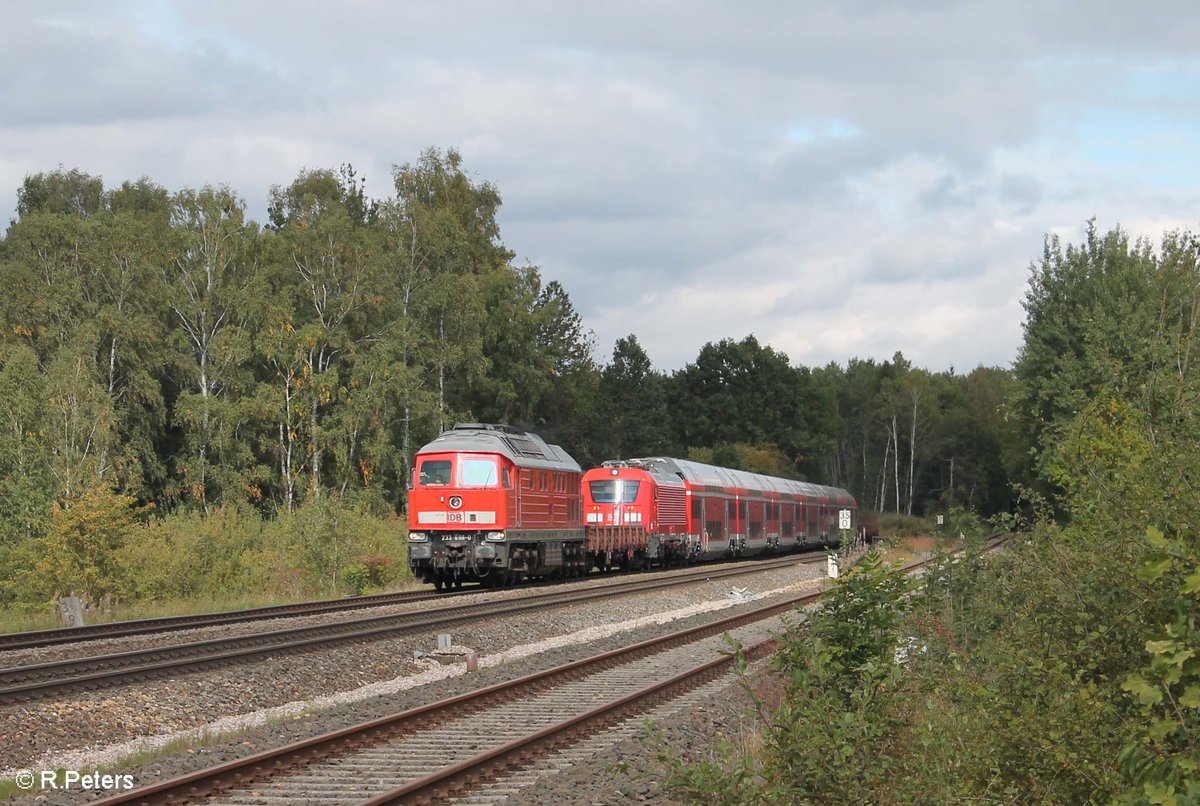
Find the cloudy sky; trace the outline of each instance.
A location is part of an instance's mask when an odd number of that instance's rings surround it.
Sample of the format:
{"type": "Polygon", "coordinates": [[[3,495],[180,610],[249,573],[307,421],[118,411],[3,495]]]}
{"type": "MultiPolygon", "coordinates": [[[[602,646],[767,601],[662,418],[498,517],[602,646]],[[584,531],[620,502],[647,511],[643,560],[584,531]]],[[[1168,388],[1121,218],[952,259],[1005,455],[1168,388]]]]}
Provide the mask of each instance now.
{"type": "Polygon", "coordinates": [[[9,2],[0,6],[0,221],[14,217],[16,190],[26,175],[64,165],[102,176],[108,187],[145,175],[171,190],[225,182],[245,198],[251,217],[263,221],[270,186],[290,183],[301,170],[353,163],[373,196],[389,195],[391,166],[413,160],[428,146],[459,149],[469,172],[502,193],[501,231],[505,245],[566,287],[607,361],[616,338],[635,332],[660,369],[682,367],[707,342],[751,333],[805,365],[891,355],[897,350],[931,370],[1010,364],[1020,344],[1023,286],[1047,231],[1078,242],[1087,219],[1155,238],[1168,229],[1197,228],[1200,193],[1200,18],[1193,2],[1006,0],[987,2],[845,0],[820,2],[344,2],[9,2]]]}

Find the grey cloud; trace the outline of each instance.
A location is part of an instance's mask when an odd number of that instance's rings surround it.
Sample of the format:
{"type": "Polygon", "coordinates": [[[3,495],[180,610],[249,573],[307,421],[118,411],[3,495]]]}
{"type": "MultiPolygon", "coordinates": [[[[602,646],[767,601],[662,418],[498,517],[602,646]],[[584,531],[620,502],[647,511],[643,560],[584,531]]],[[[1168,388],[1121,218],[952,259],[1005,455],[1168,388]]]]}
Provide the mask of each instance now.
{"type": "MultiPolygon", "coordinates": [[[[919,3],[905,0],[840,3],[533,3],[367,4],[292,3],[287,6],[213,0],[165,5],[113,2],[53,11],[33,3],[0,4],[0,221],[12,209],[22,173],[63,164],[102,174],[110,185],[145,174],[171,188],[226,181],[247,199],[252,216],[262,219],[268,186],[290,182],[302,168],[356,164],[374,195],[390,194],[389,165],[414,159],[426,145],[460,147],[468,170],[500,188],[502,234],[509,247],[564,284],[602,344],[636,331],[655,360],[678,366],[708,340],[754,331],[786,337],[794,360],[817,363],[870,349],[890,357],[906,324],[892,297],[921,301],[923,288],[966,294],[995,273],[998,261],[1015,267],[969,305],[1001,315],[992,298],[1017,298],[1043,230],[1077,225],[1095,211],[1117,220],[1131,210],[1150,219],[1194,207],[1195,193],[1160,194],[1152,185],[1109,181],[1056,143],[1036,150],[1050,100],[1072,109],[1111,92],[1085,79],[1094,60],[1109,59],[1106,82],[1115,87],[1133,60],[1190,59],[1198,23],[1187,4],[1095,4],[1085,14],[1068,2],[919,3]],[[788,130],[812,121],[833,122],[811,139],[790,137],[788,130]],[[1073,59],[1085,68],[1062,72],[1073,59]]],[[[973,365],[960,330],[921,343],[928,361],[973,365]]],[[[989,335],[987,356],[1013,351],[1013,335],[989,335]]]]}
{"type": "Polygon", "coordinates": [[[1025,174],[1006,174],[1001,178],[999,190],[1000,198],[1020,213],[1027,214],[1032,212],[1043,197],[1043,190],[1042,183],[1032,176],[1025,174]]]}
{"type": "Polygon", "coordinates": [[[936,210],[950,208],[966,208],[973,207],[980,199],[983,194],[982,189],[977,186],[967,186],[951,175],[945,174],[920,193],[919,197],[921,202],[930,210],[936,210]]]}
{"type": "Polygon", "coordinates": [[[4,127],[103,124],[149,119],[247,113],[274,102],[280,95],[274,76],[253,63],[235,58],[216,42],[190,41],[170,44],[139,33],[132,20],[76,19],[57,15],[52,9],[40,9],[22,17],[10,7],[0,25],[0,117],[4,127]]]}

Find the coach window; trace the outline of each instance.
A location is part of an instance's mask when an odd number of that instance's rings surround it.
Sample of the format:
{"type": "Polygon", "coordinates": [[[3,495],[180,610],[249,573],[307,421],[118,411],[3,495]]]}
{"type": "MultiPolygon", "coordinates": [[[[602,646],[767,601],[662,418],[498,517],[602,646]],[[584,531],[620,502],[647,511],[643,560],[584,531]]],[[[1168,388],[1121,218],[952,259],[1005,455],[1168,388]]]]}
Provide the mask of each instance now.
{"type": "Polygon", "coordinates": [[[423,486],[432,485],[449,485],[451,477],[451,460],[425,460],[420,464],[418,483],[423,486]]]}
{"type": "Polygon", "coordinates": [[[512,489],[512,479],[510,470],[507,466],[502,469],[502,484],[505,489],[512,489]]]}
{"type": "Polygon", "coordinates": [[[460,484],[465,487],[497,487],[497,467],[494,459],[472,458],[463,458],[460,463],[460,484]]]}

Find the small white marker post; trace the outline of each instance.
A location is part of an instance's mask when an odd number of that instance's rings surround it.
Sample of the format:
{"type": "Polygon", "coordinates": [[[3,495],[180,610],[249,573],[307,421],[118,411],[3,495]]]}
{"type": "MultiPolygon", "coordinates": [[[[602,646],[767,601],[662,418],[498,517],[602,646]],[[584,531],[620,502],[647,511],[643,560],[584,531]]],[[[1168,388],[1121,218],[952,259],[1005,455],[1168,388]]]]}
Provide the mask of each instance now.
{"type": "Polygon", "coordinates": [[[847,509],[841,509],[839,512],[839,526],[841,554],[849,558],[856,547],[853,542],[853,538],[851,532],[851,511],[847,509]]]}
{"type": "Polygon", "coordinates": [[[831,552],[827,557],[827,573],[829,578],[834,579],[838,579],[839,569],[839,562],[836,554],[831,552]]]}
{"type": "Polygon", "coordinates": [[[62,597],[59,602],[61,619],[65,627],[80,627],[85,625],[82,602],[79,597],[72,595],[73,596],[62,597]]]}

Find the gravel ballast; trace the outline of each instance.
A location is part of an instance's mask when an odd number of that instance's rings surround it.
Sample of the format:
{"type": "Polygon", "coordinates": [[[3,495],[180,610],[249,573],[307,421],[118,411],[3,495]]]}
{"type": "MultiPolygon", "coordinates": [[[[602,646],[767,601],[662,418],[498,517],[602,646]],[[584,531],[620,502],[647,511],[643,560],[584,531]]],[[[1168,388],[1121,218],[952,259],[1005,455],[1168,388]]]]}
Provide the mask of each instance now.
{"type": "MultiPolygon", "coordinates": [[[[551,614],[526,615],[496,624],[484,620],[451,630],[455,643],[471,647],[481,655],[481,671],[461,676],[462,665],[431,667],[413,660],[413,650],[431,650],[437,641],[433,634],[348,645],[236,667],[55,700],[0,707],[0,776],[9,777],[19,769],[63,768],[85,770],[117,764],[141,785],[306,737],[454,695],[458,693],[723,616],[696,611],[733,605],[729,596],[732,587],[758,591],[817,586],[825,571],[823,565],[804,565],[666,591],[634,595],[593,605],[563,607],[551,614]],[[197,734],[205,725],[210,733],[242,732],[231,738],[218,738],[136,767],[121,759],[133,752],[173,742],[179,745],[198,745],[197,734]],[[654,623],[654,616],[676,618],[664,624],[654,623]]],[[[87,800],[73,795],[67,801],[87,800]]]]}

